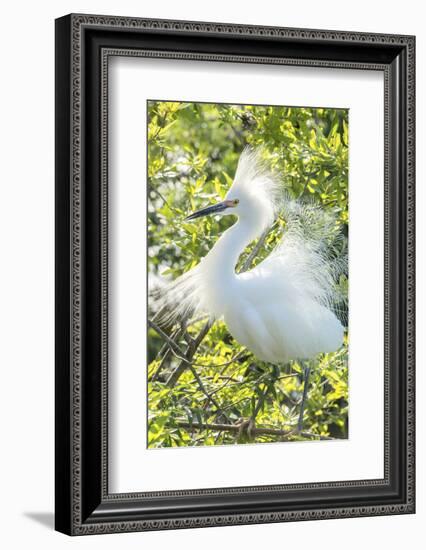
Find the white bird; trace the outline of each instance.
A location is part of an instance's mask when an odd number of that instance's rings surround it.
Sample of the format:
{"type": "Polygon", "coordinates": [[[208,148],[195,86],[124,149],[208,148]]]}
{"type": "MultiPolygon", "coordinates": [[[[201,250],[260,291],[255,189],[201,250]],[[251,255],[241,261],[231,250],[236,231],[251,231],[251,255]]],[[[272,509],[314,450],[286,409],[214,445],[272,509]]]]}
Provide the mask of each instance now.
{"type": "Polygon", "coordinates": [[[336,265],[326,256],[327,236],[335,227],[335,219],[317,206],[290,200],[282,194],[276,177],[261,164],[259,151],[245,149],[240,157],[234,180],[223,201],[195,212],[185,219],[192,221],[202,216],[216,214],[237,216],[237,222],[223,233],[209,252],[195,267],[171,283],[162,291],[161,306],[163,321],[177,321],[195,313],[207,313],[211,319],[223,319],[231,335],[261,360],[276,364],[284,364],[292,360],[308,360],[323,352],[333,352],[343,344],[344,328],[334,312],[333,305],[336,301],[336,265]],[[241,252],[274,222],[280,210],[284,212],[286,228],[282,239],[269,256],[251,270],[237,274],[236,268],[241,252]]]}

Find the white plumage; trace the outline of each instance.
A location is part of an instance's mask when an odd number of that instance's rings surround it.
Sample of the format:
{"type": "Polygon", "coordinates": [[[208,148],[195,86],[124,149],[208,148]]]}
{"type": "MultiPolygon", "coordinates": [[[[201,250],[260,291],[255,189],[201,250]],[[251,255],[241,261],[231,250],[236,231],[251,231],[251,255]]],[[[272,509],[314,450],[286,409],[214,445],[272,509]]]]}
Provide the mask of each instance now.
{"type": "Polygon", "coordinates": [[[222,318],[235,339],[250,350],[260,359],[272,363],[283,364],[292,359],[311,359],[321,352],[333,352],[343,344],[344,328],[332,309],[336,299],[335,286],[337,263],[327,256],[327,241],[335,229],[335,219],[317,206],[290,200],[281,192],[277,179],[260,162],[259,152],[247,149],[241,155],[234,180],[223,202],[188,216],[192,219],[212,213],[237,215],[237,222],[224,232],[207,255],[191,270],[163,288],[159,306],[163,321],[175,321],[196,313],[206,313],[212,318],[222,318]],[[236,265],[244,248],[273,223],[279,211],[283,211],[286,227],[281,241],[267,258],[252,269],[243,273],[236,273],[236,265]]]}

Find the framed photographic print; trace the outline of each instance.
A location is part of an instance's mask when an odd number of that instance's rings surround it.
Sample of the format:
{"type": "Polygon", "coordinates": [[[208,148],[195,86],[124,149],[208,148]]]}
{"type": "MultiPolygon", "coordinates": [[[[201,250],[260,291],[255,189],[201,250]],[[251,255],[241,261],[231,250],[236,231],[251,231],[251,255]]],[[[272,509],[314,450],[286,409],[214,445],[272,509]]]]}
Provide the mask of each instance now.
{"type": "Polygon", "coordinates": [[[56,20],[56,529],[71,535],[413,513],[414,503],[414,53],[415,37],[72,14],[56,20]]]}

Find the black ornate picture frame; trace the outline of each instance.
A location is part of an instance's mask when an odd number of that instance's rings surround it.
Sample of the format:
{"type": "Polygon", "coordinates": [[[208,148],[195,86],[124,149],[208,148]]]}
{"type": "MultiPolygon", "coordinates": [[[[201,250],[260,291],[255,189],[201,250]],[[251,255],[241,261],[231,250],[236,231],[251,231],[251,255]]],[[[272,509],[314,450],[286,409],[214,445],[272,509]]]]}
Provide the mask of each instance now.
{"type": "Polygon", "coordinates": [[[56,20],[56,448],[56,530],[73,535],[166,529],[415,513],[414,390],[414,234],[415,132],[415,37],[407,36],[206,23],[72,14],[56,20]],[[112,494],[108,492],[108,279],[107,275],[108,189],[107,127],[108,121],[108,59],[112,56],[126,56],[271,64],[383,71],[385,84],[384,111],[385,300],[384,479],[373,480],[190,490],[146,493],[112,494]]]}

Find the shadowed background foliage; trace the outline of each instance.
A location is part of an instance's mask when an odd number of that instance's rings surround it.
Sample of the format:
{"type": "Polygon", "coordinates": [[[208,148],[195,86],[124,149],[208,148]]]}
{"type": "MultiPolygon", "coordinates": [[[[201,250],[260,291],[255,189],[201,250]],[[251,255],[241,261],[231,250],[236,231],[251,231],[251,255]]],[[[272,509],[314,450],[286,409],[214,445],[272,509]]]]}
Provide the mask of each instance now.
{"type": "MultiPolygon", "coordinates": [[[[282,176],[282,183],[292,197],[314,201],[335,215],[338,247],[333,254],[344,256],[347,251],[348,217],[348,111],[343,109],[212,104],[148,101],[148,265],[150,285],[156,284],[163,278],[175,278],[195,265],[211,249],[221,232],[234,221],[232,217],[199,219],[195,225],[184,221],[187,214],[224,196],[232,182],[239,156],[246,145],[262,146],[265,161],[282,176]]],[[[148,446],[153,448],[336,438],[346,438],[348,434],[348,362],[347,335],[343,347],[335,353],[319,355],[311,364],[310,382],[304,405],[303,429],[296,429],[303,395],[302,365],[298,362],[280,366],[263,363],[237,343],[220,320],[211,325],[207,319],[188,319],[181,327],[158,327],[151,322],[148,332],[148,446]]],[[[255,266],[272,250],[285,229],[285,219],[278,218],[268,233],[249,246],[241,256],[237,271],[255,266]]],[[[347,317],[347,275],[342,274],[337,282],[342,300],[343,318],[347,317]]]]}

